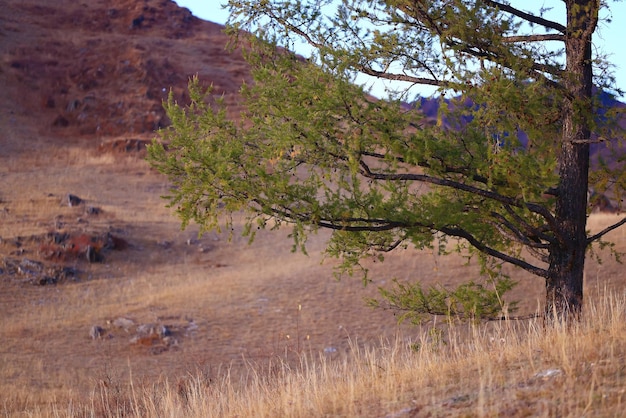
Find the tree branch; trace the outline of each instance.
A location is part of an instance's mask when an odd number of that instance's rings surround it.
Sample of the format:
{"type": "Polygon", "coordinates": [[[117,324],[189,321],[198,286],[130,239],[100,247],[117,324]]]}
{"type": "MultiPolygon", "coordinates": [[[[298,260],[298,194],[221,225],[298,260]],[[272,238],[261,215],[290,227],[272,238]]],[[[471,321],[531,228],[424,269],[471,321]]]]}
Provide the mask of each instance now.
{"type": "Polygon", "coordinates": [[[504,4],[500,2],[491,0],[483,0],[488,5],[518,17],[528,22],[533,23],[552,29],[556,30],[564,35],[566,32],[566,27],[556,22],[545,19],[544,18],[527,13],[513,7],[507,4],[504,4]]]}
{"type": "MultiPolygon", "coordinates": [[[[548,272],[521,259],[508,255],[486,245],[467,231],[461,228],[447,227],[438,227],[432,224],[427,224],[417,223],[409,224],[401,222],[388,221],[376,219],[351,218],[332,220],[334,219],[323,219],[313,220],[309,215],[301,215],[295,214],[288,208],[279,209],[274,206],[263,206],[272,212],[281,216],[288,220],[298,221],[315,224],[315,225],[333,230],[338,230],[350,232],[378,232],[401,228],[414,228],[418,227],[441,232],[447,235],[464,239],[479,251],[491,256],[519,267],[535,275],[542,277],[547,277],[548,272]],[[378,225],[346,225],[350,222],[360,222],[375,223],[378,225]]],[[[398,241],[391,246],[394,248],[402,241],[398,241]]]]}
{"type": "Polygon", "coordinates": [[[471,234],[463,229],[459,228],[442,227],[440,228],[432,228],[449,235],[464,239],[470,243],[474,247],[481,252],[521,268],[535,275],[546,278],[548,277],[548,271],[533,265],[525,261],[506,254],[487,246],[471,234]]]}
{"type": "Polygon", "coordinates": [[[406,74],[389,73],[382,71],[378,71],[366,66],[360,65],[355,68],[365,74],[379,78],[384,79],[396,81],[403,81],[410,82],[416,84],[428,85],[437,86],[443,86],[447,83],[437,80],[428,78],[411,76],[406,74]]]}
{"type": "MultiPolygon", "coordinates": [[[[450,41],[450,45],[460,47],[459,51],[480,59],[485,59],[493,62],[508,68],[510,67],[497,52],[487,49],[478,49],[478,47],[474,47],[462,44],[455,41],[450,41]]],[[[536,77],[546,78],[542,75],[539,73],[547,73],[558,77],[562,76],[563,71],[560,68],[550,65],[533,62],[530,68],[534,72],[536,77]]]]}
{"type": "Polygon", "coordinates": [[[406,173],[378,173],[372,172],[367,164],[361,160],[360,163],[361,169],[359,173],[365,177],[377,180],[392,181],[416,181],[448,187],[477,195],[508,205],[521,208],[527,208],[532,212],[541,215],[556,231],[556,223],[551,213],[545,208],[540,205],[501,195],[495,192],[450,180],[422,174],[406,173]]]}
{"type": "MultiPolygon", "coordinates": [[[[543,243],[538,237],[531,235],[530,236],[524,233],[503,215],[499,213],[495,212],[491,212],[491,216],[496,219],[501,223],[501,227],[498,227],[498,229],[505,228],[511,232],[514,239],[518,242],[528,247],[539,249],[545,249],[549,248],[549,244],[543,243]]],[[[501,231],[504,233],[506,231],[501,231]]]]}
{"type": "Polygon", "coordinates": [[[597,240],[608,233],[617,228],[625,224],[626,224],[626,217],[625,217],[618,222],[589,237],[587,239],[587,245],[591,244],[592,242],[597,240]]]}
{"type": "MultiPolygon", "coordinates": [[[[403,81],[417,84],[437,86],[441,86],[445,84],[438,80],[428,78],[411,76],[406,74],[390,73],[374,70],[373,68],[362,65],[358,65],[354,67],[363,73],[374,77],[395,81],[403,81]]],[[[290,30],[296,33],[312,46],[320,50],[324,47],[322,44],[313,40],[306,32],[295,26],[276,14],[269,12],[267,14],[290,30]]]]}
{"type": "MultiPolygon", "coordinates": [[[[475,181],[484,184],[488,184],[489,179],[483,176],[476,174],[469,173],[470,169],[469,168],[461,167],[455,167],[447,165],[440,158],[439,161],[441,164],[441,168],[444,173],[457,174],[465,175],[475,181]]],[[[363,156],[384,160],[389,158],[384,154],[373,152],[364,151],[360,153],[363,156]]],[[[417,166],[429,169],[433,168],[431,164],[425,161],[421,161],[416,163],[417,166]]],[[[405,163],[405,160],[401,157],[392,157],[397,161],[401,163],[405,163]]]]}
{"type": "Polygon", "coordinates": [[[506,210],[510,215],[514,217],[515,221],[519,223],[525,230],[525,235],[531,237],[536,237],[537,239],[551,243],[555,243],[556,241],[554,238],[546,234],[546,227],[544,224],[544,228],[540,229],[531,225],[514,211],[510,205],[504,205],[506,210]]]}
{"type": "Polygon", "coordinates": [[[503,37],[502,40],[503,43],[528,42],[558,41],[565,42],[565,35],[559,34],[538,34],[536,35],[527,35],[513,36],[503,37]]]}

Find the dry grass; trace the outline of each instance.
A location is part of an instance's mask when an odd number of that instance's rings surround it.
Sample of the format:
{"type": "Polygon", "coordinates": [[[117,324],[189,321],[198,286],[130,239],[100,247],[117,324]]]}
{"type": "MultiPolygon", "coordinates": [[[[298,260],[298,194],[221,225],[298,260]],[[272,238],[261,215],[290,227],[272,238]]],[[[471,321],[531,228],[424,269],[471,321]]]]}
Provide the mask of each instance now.
{"type": "MultiPolygon", "coordinates": [[[[461,416],[623,416],[626,382],[626,299],[624,295],[606,294],[602,299],[586,306],[584,321],[571,327],[545,330],[537,323],[503,323],[496,326],[471,328],[469,337],[459,337],[468,330],[453,328],[444,340],[432,339],[433,333],[425,333],[420,340],[409,342],[399,340],[364,349],[353,343],[349,354],[332,360],[323,354],[308,353],[300,355],[297,364],[278,358],[262,367],[252,363],[247,363],[247,373],[235,379],[227,368],[212,376],[199,372],[190,374],[176,382],[161,380],[149,382],[135,380],[132,376],[126,381],[109,377],[98,382],[86,401],[79,403],[52,402],[44,409],[28,409],[28,402],[23,406],[29,416],[70,417],[88,416],[179,417],[299,417],[344,416],[348,417],[461,416]]],[[[17,410],[15,402],[4,405],[5,411],[17,410]]]]}
{"type": "MultiPolygon", "coordinates": [[[[70,19],[60,15],[43,19],[36,5],[50,6],[42,0],[7,4],[7,42],[1,45],[6,93],[0,100],[0,263],[7,258],[42,259],[36,245],[17,246],[18,237],[55,233],[113,234],[129,243],[127,250],[106,252],[102,264],[75,259],[67,263],[79,271],[78,280],[36,287],[6,270],[0,274],[0,417],[159,416],[189,417],[232,416],[514,416],[620,416],[624,382],[624,268],[606,256],[602,265],[589,259],[586,284],[587,314],[585,322],[570,330],[543,331],[537,324],[490,324],[480,328],[429,326],[419,329],[397,325],[389,312],[370,310],[362,301],[393,278],[451,285],[477,275],[477,267],[456,256],[440,257],[428,252],[399,251],[388,256],[384,265],[369,263],[373,285],[363,288],[358,278],[332,279],[333,262],[319,256],[328,236],[322,232],[309,241],[309,257],[292,253],[287,231],[260,233],[251,246],[235,232],[233,240],[210,233],[199,239],[193,227],[184,232],[159,196],[168,192],[163,178],[151,171],[140,156],[95,152],[102,141],[146,139],[128,132],[145,131],[147,90],[173,85],[172,74],[180,75],[175,92],[182,94],[188,76],[197,73],[225,91],[227,103],[237,104],[235,93],[246,74],[245,64],[234,56],[223,56],[224,38],[216,26],[198,26],[196,36],[171,44],[166,27],[123,39],[129,21],[118,19],[121,30],[94,32],[96,23],[114,4],[62,1],[55,10],[74,13],[70,19]],[[67,76],[77,70],[85,74],[104,63],[109,69],[94,91],[87,92],[67,76]],[[138,69],[163,69],[161,78],[134,80],[119,76],[115,69],[125,60],[138,69]],[[42,71],[14,68],[10,63],[42,52],[59,63],[42,71]],[[101,107],[91,109],[86,122],[78,122],[79,113],[66,111],[68,101],[94,96],[101,107]],[[168,325],[174,334],[169,344],[151,334],[136,339],[136,327],[149,324],[168,325]],[[85,206],[69,207],[60,201],[68,192],[103,210],[99,215],[86,215],[85,206]],[[104,49],[90,49],[77,68],[75,50],[98,39],[104,49]],[[66,113],[72,124],[68,129],[51,126],[57,116],[66,113]],[[91,340],[89,333],[94,324],[105,329],[101,337],[91,340]],[[121,126],[115,108],[122,102],[127,105],[121,126]],[[113,325],[120,318],[133,322],[128,330],[113,325]],[[85,16],[85,30],[76,30],[76,17],[85,16]],[[545,370],[560,370],[554,377],[537,377],[545,370]],[[56,102],[55,108],[41,104],[50,94],[56,102]],[[89,134],[96,120],[103,121],[102,130],[89,134]],[[185,67],[163,70],[167,55],[171,64],[185,67]]],[[[536,312],[543,298],[543,282],[524,273],[510,271],[520,283],[511,298],[520,300],[520,314],[536,312]]],[[[126,2],[116,10],[130,18],[145,5],[126,2]]],[[[618,249],[626,252],[626,228],[610,234],[618,249]]],[[[612,216],[594,215],[589,227],[596,230],[616,219],[612,216]]],[[[152,104],[159,106],[161,98],[155,94],[152,104]]]]}
{"type": "MultiPolygon", "coordinates": [[[[0,256],[15,257],[16,248],[10,244],[16,237],[59,231],[112,232],[129,242],[128,250],[106,253],[104,263],[73,262],[80,273],[79,281],[52,286],[32,286],[4,273],[0,290],[0,413],[4,416],[348,416],[501,415],[576,415],[590,403],[590,415],[611,416],[621,401],[618,387],[623,384],[622,335],[617,330],[622,313],[623,267],[605,255],[603,265],[589,259],[586,284],[587,302],[601,312],[572,332],[579,336],[568,346],[564,330],[545,335],[535,326],[490,326],[472,331],[458,326],[442,346],[436,333],[398,325],[389,312],[370,310],[362,301],[394,278],[449,285],[477,274],[477,268],[457,256],[440,257],[427,252],[399,251],[388,256],[384,264],[370,262],[372,285],[364,289],[358,278],[332,279],[333,260],[323,260],[320,254],[328,237],[324,232],[310,238],[308,257],[290,252],[288,231],[261,232],[251,246],[235,232],[233,239],[210,233],[199,239],[194,228],[183,232],[159,196],[167,192],[167,185],[137,156],[100,154],[84,146],[60,145],[60,139],[39,137],[24,142],[32,133],[26,120],[6,132],[8,142],[26,151],[0,155],[0,238],[0,256]],[[132,342],[133,335],[110,325],[119,317],[132,319],[135,324],[161,323],[174,327],[176,344],[155,346],[132,342]],[[99,216],[85,216],[84,207],[65,207],[59,202],[66,193],[74,193],[103,210],[99,216]],[[553,379],[532,379],[537,372],[554,368],[563,372],[553,379]],[[88,332],[94,324],[106,329],[103,338],[91,340],[88,332]],[[613,295],[611,312],[603,312],[605,290],[613,295]],[[422,348],[416,352],[407,347],[419,341],[422,348]],[[186,332],[192,321],[197,329],[186,332]]],[[[521,300],[521,315],[540,309],[543,292],[541,280],[511,270],[520,283],[511,298],[521,300]]],[[[614,215],[593,215],[588,226],[596,231],[616,219],[614,215]]],[[[618,249],[626,252],[626,229],[610,234],[618,249]]],[[[37,250],[29,247],[23,257],[38,258],[37,250]]]]}
{"type": "MultiPolygon", "coordinates": [[[[571,331],[557,330],[546,334],[534,324],[492,324],[476,329],[457,327],[440,333],[397,325],[389,312],[369,310],[363,301],[393,277],[449,285],[477,273],[477,268],[459,257],[400,251],[390,255],[383,265],[370,263],[373,285],[363,288],[358,278],[332,279],[333,261],[320,257],[328,235],[324,233],[311,237],[308,257],[290,252],[288,231],[261,232],[251,246],[242,238],[208,234],[199,239],[193,228],[184,232],[158,196],[168,191],[161,178],[150,171],[140,157],[124,156],[115,158],[78,147],[62,153],[42,142],[41,152],[50,156],[46,163],[36,155],[24,154],[0,167],[4,185],[0,206],[3,257],[15,249],[8,244],[16,237],[59,230],[78,230],[86,232],[112,231],[129,242],[128,250],[106,254],[104,263],[74,262],[81,272],[80,281],[53,286],[31,286],[4,274],[0,297],[3,320],[0,324],[0,412],[5,416],[313,416],[578,415],[589,405],[588,415],[618,416],[624,375],[623,346],[623,268],[605,255],[603,265],[589,260],[586,283],[588,320],[571,331]],[[135,324],[163,323],[174,327],[176,345],[153,345],[150,337],[133,344],[131,334],[110,325],[119,317],[132,319],[135,324]],[[85,217],[83,208],[62,206],[59,199],[71,191],[104,210],[99,216],[85,217]],[[105,327],[104,337],[94,340],[87,336],[92,325],[105,327]],[[536,373],[555,368],[562,372],[553,378],[536,378],[536,373]],[[197,330],[185,331],[192,320],[197,330]]],[[[541,281],[515,271],[514,278],[521,280],[512,298],[521,300],[521,314],[539,309],[543,292],[541,281]]],[[[613,215],[594,215],[589,226],[594,231],[616,220],[613,215]]],[[[610,235],[619,250],[626,250],[626,231],[618,230],[610,235]]],[[[24,256],[37,258],[36,250],[24,256]]]]}

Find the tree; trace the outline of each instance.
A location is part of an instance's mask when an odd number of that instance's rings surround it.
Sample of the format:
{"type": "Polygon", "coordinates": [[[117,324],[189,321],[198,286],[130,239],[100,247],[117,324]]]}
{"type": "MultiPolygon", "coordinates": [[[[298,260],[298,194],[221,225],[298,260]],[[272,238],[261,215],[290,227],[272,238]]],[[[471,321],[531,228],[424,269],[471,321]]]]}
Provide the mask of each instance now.
{"type": "Polygon", "coordinates": [[[458,249],[479,257],[485,272],[495,275],[502,264],[509,263],[546,280],[546,314],[564,318],[580,312],[583,302],[583,269],[588,248],[610,231],[626,223],[626,217],[593,236],[586,232],[589,187],[601,192],[610,187],[618,199],[626,181],[623,168],[599,159],[590,173],[590,144],[598,142],[610,148],[621,133],[611,109],[602,109],[593,86],[604,92],[613,82],[606,63],[592,54],[592,37],[599,23],[600,1],[564,0],[564,25],[543,16],[546,9],[528,13],[504,1],[478,0],[361,0],[327,1],[265,0],[261,1],[229,0],[232,35],[246,45],[254,81],[241,87],[247,109],[240,122],[229,121],[219,97],[207,97],[196,79],[190,85],[191,104],[185,109],[170,99],[166,106],[173,125],[160,133],[167,147],[156,142],[149,148],[149,161],[173,182],[169,200],[186,225],[192,219],[204,229],[217,228],[222,215],[242,210],[247,213],[246,231],[252,238],[257,227],[292,225],[295,248],[304,248],[307,234],[322,227],[334,230],[326,251],[343,260],[341,267],[349,272],[365,257],[382,257],[384,253],[405,246],[445,248],[449,238],[457,241],[458,249]],[[434,86],[439,94],[439,116],[432,124],[402,102],[416,85],[434,86]],[[357,83],[359,74],[406,85],[391,92],[389,100],[375,100],[357,83]],[[292,52],[296,40],[308,43],[315,51],[306,61],[292,52]],[[601,70],[594,79],[593,68],[601,70]]]}

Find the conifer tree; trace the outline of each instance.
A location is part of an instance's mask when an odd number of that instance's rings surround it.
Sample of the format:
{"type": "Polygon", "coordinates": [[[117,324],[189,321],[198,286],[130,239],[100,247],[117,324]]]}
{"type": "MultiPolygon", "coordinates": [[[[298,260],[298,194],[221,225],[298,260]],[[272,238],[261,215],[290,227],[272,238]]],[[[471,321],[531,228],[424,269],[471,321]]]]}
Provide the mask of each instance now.
{"type": "MultiPolygon", "coordinates": [[[[173,182],[169,200],[185,224],[193,220],[204,229],[215,229],[224,215],[243,210],[248,215],[246,233],[252,236],[257,227],[291,225],[295,247],[304,249],[307,234],[322,227],[334,230],[326,251],[342,260],[341,267],[350,272],[364,257],[379,257],[399,247],[437,248],[445,252],[452,239],[460,250],[477,256],[486,272],[495,277],[503,264],[511,264],[546,280],[546,315],[562,318],[580,314],[583,302],[583,272],[588,248],[610,231],[626,223],[626,217],[592,236],[585,230],[591,203],[588,199],[589,188],[601,193],[608,189],[619,202],[625,182],[623,164],[600,158],[591,163],[590,148],[595,142],[618,152],[622,133],[610,109],[603,109],[596,92],[610,91],[613,84],[608,64],[594,54],[593,38],[603,6],[599,0],[567,0],[556,3],[548,18],[544,9],[526,11],[504,0],[261,0],[230,0],[230,30],[235,40],[245,47],[254,79],[241,87],[246,109],[240,121],[228,120],[220,97],[206,96],[197,79],[190,83],[191,106],[179,106],[171,99],[166,105],[173,125],[160,133],[166,148],[155,141],[149,150],[149,161],[173,182]],[[439,109],[437,120],[427,120],[415,108],[404,105],[420,85],[436,87],[439,109]],[[361,74],[389,82],[393,89],[388,99],[378,100],[368,95],[361,74]],[[314,51],[306,60],[292,52],[298,42],[306,42],[314,51]]],[[[398,293],[386,292],[389,301],[403,301],[398,293]]]]}

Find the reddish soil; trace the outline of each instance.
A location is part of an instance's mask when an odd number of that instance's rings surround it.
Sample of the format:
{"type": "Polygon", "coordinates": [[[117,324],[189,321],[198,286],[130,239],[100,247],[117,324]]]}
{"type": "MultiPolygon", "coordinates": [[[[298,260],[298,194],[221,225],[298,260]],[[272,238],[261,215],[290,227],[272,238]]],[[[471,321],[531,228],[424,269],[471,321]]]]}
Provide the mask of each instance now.
{"type": "Polygon", "coordinates": [[[213,84],[216,93],[225,95],[227,103],[236,106],[236,94],[242,81],[247,77],[247,66],[240,53],[229,54],[225,49],[228,39],[220,25],[198,19],[187,10],[168,0],[125,0],[80,2],[62,0],[52,3],[44,1],[15,1],[7,1],[0,13],[0,50],[2,77],[7,87],[4,96],[15,113],[28,115],[40,132],[63,138],[93,142],[121,136],[149,135],[167,123],[162,104],[171,90],[178,102],[186,102],[186,86],[190,77],[197,74],[205,85],[213,84]]]}

